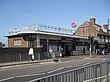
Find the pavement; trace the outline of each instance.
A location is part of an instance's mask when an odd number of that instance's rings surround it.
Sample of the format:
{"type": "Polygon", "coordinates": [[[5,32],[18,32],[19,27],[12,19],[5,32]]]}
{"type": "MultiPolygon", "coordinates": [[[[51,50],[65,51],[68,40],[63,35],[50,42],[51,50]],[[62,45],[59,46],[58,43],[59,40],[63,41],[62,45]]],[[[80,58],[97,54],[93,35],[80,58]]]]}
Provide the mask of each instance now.
{"type": "Polygon", "coordinates": [[[28,64],[32,64],[36,63],[40,64],[48,62],[52,62],[54,60],[50,59],[46,59],[48,60],[40,60],[28,61],[15,62],[10,62],[4,63],[0,63],[0,69],[1,67],[12,66],[21,65],[28,64]]]}
{"type": "MultiPolygon", "coordinates": [[[[53,59],[48,59],[46,60],[40,60],[28,61],[14,62],[0,63],[0,69],[1,67],[12,66],[20,65],[29,64],[35,64],[33,63],[38,64],[42,64],[49,63],[53,63],[53,59]]],[[[108,58],[110,58],[110,55],[91,55],[93,56],[87,55],[82,55],[78,56],[68,56],[61,58],[56,58],[60,61],[57,62],[62,62],[72,60],[79,60],[87,58],[105,58],[103,57],[108,58]]],[[[55,60],[54,62],[56,62],[55,60]]]]}

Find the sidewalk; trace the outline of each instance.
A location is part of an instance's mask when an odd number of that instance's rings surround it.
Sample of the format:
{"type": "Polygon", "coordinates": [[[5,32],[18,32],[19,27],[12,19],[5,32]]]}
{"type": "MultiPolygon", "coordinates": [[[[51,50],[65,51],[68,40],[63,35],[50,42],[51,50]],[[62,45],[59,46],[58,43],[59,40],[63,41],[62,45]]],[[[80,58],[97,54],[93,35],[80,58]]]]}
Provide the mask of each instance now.
{"type": "Polygon", "coordinates": [[[41,60],[29,61],[23,61],[19,62],[21,61],[17,62],[10,62],[4,63],[0,63],[0,67],[10,66],[19,65],[28,64],[39,63],[48,62],[52,62],[54,60],[50,59],[47,59],[49,60],[41,60]]]}
{"type": "MultiPolygon", "coordinates": [[[[39,60],[31,61],[27,61],[15,62],[1,63],[0,62],[0,67],[11,66],[17,65],[30,64],[36,63],[40,64],[40,63],[53,62],[53,59],[49,59],[45,60],[39,60]]],[[[87,55],[81,55],[79,56],[68,56],[61,58],[57,58],[58,60],[62,62],[72,60],[79,60],[87,58],[94,58],[98,57],[98,58],[100,57],[97,55],[91,55],[93,56],[87,55]]],[[[105,56],[101,55],[99,56],[104,57],[105,56]]]]}

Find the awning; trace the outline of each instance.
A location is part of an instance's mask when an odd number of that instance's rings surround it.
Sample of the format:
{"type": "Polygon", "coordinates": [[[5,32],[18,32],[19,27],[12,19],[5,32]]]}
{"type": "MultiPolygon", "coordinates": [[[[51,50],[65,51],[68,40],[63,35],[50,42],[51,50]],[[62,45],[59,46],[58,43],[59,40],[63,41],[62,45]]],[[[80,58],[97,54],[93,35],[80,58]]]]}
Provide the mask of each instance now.
{"type": "Polygon", "coordinates": [[[96,42],[99,44],[105,44],[105,42],[96,42]]]}
{"type": "Polygon", "coordinates": [[[98,44],[98,48],[105,48],[105,42],[97,42],[98,44]]]}

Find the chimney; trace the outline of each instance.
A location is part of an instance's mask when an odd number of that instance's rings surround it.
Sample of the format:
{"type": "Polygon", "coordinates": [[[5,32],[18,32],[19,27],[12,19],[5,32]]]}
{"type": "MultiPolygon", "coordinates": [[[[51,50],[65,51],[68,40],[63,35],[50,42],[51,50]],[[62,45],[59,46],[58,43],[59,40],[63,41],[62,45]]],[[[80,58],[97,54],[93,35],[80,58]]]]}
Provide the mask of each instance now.
{"type": "Polygon", "coordinates": [[[104,29],[108,29],[108,24],[105,24],[103,25],[104,29]]]}
{"type": "Polygon", "coordinates": [[[95,24],[95,20],[97,20],[95,18],[91,18],[90,21],[91,24],[95,24]]]}

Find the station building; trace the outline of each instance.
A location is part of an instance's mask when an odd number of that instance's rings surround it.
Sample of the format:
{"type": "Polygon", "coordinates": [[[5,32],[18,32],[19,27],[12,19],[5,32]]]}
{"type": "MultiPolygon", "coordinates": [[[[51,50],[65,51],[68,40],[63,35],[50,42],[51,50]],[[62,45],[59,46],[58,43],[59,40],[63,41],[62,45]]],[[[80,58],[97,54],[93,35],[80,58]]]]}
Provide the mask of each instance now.
{"type": "Polygon", "coordinates": [[[73,30],[71,29],[67,29],[59,27],[52,26],[39,24],[38,25],[34,25],[29,27],[24,27],[20,29],[19,28],[15,28],[11,30],[7,36],[8,38],[8,48],[24,48],[22,47],[29,48],[37,48],[42,47],[43,51],[48,53],[51,48],[55,54],[59,54],[59,53],[61,50],[62,47],[64,49],[64,53],[65,57],[67,54],[68,56],[71,55],[76,55],[83,54],[83,48],[87,49],[86,50],[86,54],[89,54],[88,47],[88,37],[82,36],[73,35],[73,30]]]}

